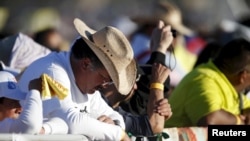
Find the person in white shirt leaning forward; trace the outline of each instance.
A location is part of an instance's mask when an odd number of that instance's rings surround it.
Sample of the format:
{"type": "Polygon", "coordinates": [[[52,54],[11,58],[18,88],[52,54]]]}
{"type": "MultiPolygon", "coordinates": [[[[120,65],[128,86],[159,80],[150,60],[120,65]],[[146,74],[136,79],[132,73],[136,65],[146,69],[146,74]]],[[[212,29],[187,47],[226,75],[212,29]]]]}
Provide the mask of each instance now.
{"type": "Polygon", "coordinates": [[[40,94],[41,86],[39,79],[34,79],[30,82],[29,87],[29,92],[27,93],[22,92],[19,88],[16,81],[15,77],[10,73],[5,71],[0,71],[0,133],[17,133],[34,134],[38,134],[40,131],[42,127],[43,116],[42,115],[42,102],[40,94]],[[24,102],[19,102],[22,101],[24,102]]]}

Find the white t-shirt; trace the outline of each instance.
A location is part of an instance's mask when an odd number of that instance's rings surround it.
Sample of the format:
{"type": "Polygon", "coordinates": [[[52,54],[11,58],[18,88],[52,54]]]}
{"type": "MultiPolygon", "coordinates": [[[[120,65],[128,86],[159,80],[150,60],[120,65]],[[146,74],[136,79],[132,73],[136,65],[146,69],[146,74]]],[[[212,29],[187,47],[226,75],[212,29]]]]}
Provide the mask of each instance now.
{"type": "MultiPolygon", "coordinates": [[[[97,91],[93,94],[82,94],[78,88],[75,83],[75,79],[72,71],[69,59],[70,55],[70,52],[62,52],[58,53],[54,52],[43,58],[37,60],[32,63],[25,71],[19,81],[20,87],[23,91],[28,91],[28,82],[33,79],[40,77],[44,73],[48,74],[53,79],[61,84],[66,88],[70,90],[67,97],[60,101],[60,107],[56,106],[43,109],[45,111],[50,110],[47,115],[43,116],[47,118],[55,117],[59,117],[65,120],[69,127],[69,133],[74,134],[82,134],[87,136],[92,139],[101,140],[121,140],[122,132],[125,128],[125,124],[121,115],[110,107],[107,104],[102,98],[99,91],[97,91]],[[102,115],[108,116],[114,120],[120,121],[120,126],[117,126],[101,122],[96,119],[98,117],[102,115]]],[[[54,130],[53,128],[59,128],[55,126],[51,129],[54,130]]]]}
{"type": "Polygon", "coordinates": [[[42,125],[43,120],[42,113],[42,102],[40,96],[40,92],[39,92],[36,90],[31,90],[27,95],[25,101],[21,102],[21,104],[23,108],[23,110],[20,115],[18,119],[7,118],[2,121],[0,121],[0,133],[18,133],[33,134],[37,134],[40,132],[42,125]]]}

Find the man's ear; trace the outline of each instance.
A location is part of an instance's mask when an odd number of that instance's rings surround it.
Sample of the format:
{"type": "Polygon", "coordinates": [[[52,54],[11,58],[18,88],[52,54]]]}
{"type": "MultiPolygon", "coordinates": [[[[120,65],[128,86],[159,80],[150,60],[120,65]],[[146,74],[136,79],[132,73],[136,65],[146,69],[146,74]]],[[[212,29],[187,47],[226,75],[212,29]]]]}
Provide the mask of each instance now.
{"type": "Polygon", "coordinates": [[[247,71],[248,70],[245,70],[241,72],[239,76],[240,82],[242,84],[246,83],[244,82],[247,81],[248,77],[248,75],[249,75],[247,71]]]}
{"type": "Polygon", "coordinates": [[[80,60],[80,65],[81,69],[89,69],[87,68],[91,67],[91,60],[88,58],[84,58],[80,60]]]}
{"type": "Polygon", "coordinates": [[[16,113],[14,114],[20,114],[22,111],[22,107],[16,107],[14,112],[16,113]]]}

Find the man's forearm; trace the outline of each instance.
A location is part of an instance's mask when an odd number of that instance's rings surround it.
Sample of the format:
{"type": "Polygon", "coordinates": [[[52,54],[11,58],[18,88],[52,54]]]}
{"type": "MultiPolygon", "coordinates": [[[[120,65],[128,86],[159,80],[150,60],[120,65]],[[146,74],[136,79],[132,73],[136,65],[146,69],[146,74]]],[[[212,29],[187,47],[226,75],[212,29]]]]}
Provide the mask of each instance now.
{"type": "Polygon", "coordinates": [[[150,92],[148,104],[147,109],[147,114],[148,112],[149,119],[151,126],[152,130],[154,134],[161,133],[164,127],[164,125],[165,117],[160,115],[160,114],[155,111],[156,103],[157,103],[162,99],[164,98],[163,91],[164,90],[156,89],[151,89],[150,92]]]}
{"type": "Polygon", "coordinates": [[[68,125],[70,134],[82,134],[92,139],[90,140],[121,140],[122,135],[124,134],[124,130],[119,126],[106,123],[99,121],[98,120],[91,117],[88,114],[76,112],[77,111],[73,108],[63,112],[57,111],[56,115],[57,115],[64,119],[68,125]]]}

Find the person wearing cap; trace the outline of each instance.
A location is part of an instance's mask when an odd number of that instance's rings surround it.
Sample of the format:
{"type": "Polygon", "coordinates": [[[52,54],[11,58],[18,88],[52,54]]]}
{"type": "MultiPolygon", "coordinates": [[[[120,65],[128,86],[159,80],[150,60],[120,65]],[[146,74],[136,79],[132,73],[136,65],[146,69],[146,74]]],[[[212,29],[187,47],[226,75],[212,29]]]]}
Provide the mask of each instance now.
{"type": "Polygon", "coordinates": [[[16,81],[15,77],[10,73],[5,71],[0,71],[0,133],[17,133],[34,134],[38,134],[40,131],[42,127],[43,116],[42,115],[42,103],[40,94],[39,89],[40,91],[39,85],[36,84],[36,80],[31,81],[30,85],[29,86],[29,92],[27,93],[22,92],[19,88],[16,81]],[[25,100],[25,104],[20,105],[22,104],[19,103],[24,100],[25,100]]]}
{"type": "Polygon", "coordinates": [[[46,126],[51,126],[55,125],[61,128],[49,132],[46,134],[64,134],[68,132],[68,127],[66,123],[62,119],[55,117],[49,119],[43,120],[43,109],[49,109],[53,106],[59,106],[59,102],[56,98],[52,99],[45,100],[41,98],[40,90],[42,92],[41,79],[34,79],[30,81],[29,86],[29,93],[22,92],[19,88],[17,84],[16,79],[12,73],[5,71],[0,71],[0,133],[14,133],[37,134],[44,134],[42,129],[46,126]],[[52,105],[46,103],[54,103],[52,105]]]}
{"type": "MultiPolygon", "coordinates": [[[[101,90],[104,99],[115,109],[122,114],[125,121],[126,128],[126,132],[131,134],[136,137],[142,136],[147,137],[153,137],[162,132],[164,127],[164,122],[172,116],[171,108],[166,98],[164,98],[164,93],[165,89],[164,87],[164,83],[169,84],[169,81],[165,81],[169,78],[170,69],[164,65],[165,53],[167,49],[171,45],[173,38],[170,26],[164,25],[163,21],[159,21],[158,25],[155,29],[152,35],[151,41],[152,43],[152,59],[148,62],[152,61],[156,63],[150,65],[150,67],[141,66],[137,65],[138,69],[138,79],[133,88],[128,95],[124,96],[119,93],[112,84],[102,89],[101,90]],[[120,103],[127,102],[134,96],[139,95],[141,96],[141,93],[136,91],[141,88],[136,84],[142,79],[140,79],[143,75],[150,76],[146,83],[152,86],[148,90],[147,94],[145,94],[145,98],[135,98],[140,99],[146,100],[146,107],[140,107],[146,112],[139,115],[130,111],[125,111],[120,103]],[[161,62],[162,59],[159,59],[162,54],[164,60],[161,62]]],[[[134,103],[130,103],[135,109],[139,108],[139,104],[134,103]]],[[[139,100],[138,103],[142,103],[139,100]]]]}
{"type": "Polygon", "coordinates": [[[171,105],[173,116],[165,122],[165,127],[184,127],[197,126],[220,125],[237,125],[250,124],[250,100],[244,95],[244,91],[250,87],[250,42],[242,38],[237,38],[232,40],[220,48],[220,50],[217,55],[205,63],[201,64],[195,68],[183,78],[179,85],[173,91],[169,98],[169,102],[171,105]]]}
{"type": "MultiPolygon", "coordinates": [[[[59,85],[60,89],[64,89],[67,95],[60,100],[60,107],[52,107],[56,109],[44,117],[48,118],[56,116],[62,118],[68,124],[69,130],[68,134],[84,134],[92,140],[127,140],[129,139],[125,131],[125,125],[122,116],[111,108],[102,98],[99,89],[102,87],[113,83],[120,93],[125,95],[129,93],[135,83],[137,71],[132,48],[129,42],[123,33],[114,27],[108,26],[96,31],[87,26],[84,22],[77,18],[74,21],[75,28],[81,36],[76,39],[69,51],[61,52],[54,52],[43,58],[37,60],[30,65],[23,73],[19,81],[22,90],[27,91],[28,82],[32,79],[39,77],[44,74],[46,74],[54,80],[59,85]]],[[[53,126],[52,128],[57,128],[57,126],[53,126]]]]}

